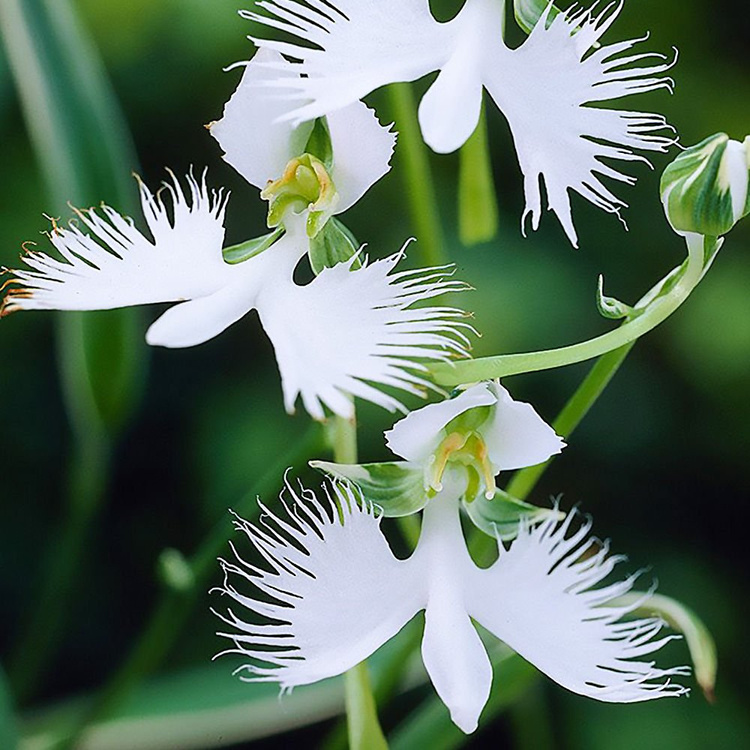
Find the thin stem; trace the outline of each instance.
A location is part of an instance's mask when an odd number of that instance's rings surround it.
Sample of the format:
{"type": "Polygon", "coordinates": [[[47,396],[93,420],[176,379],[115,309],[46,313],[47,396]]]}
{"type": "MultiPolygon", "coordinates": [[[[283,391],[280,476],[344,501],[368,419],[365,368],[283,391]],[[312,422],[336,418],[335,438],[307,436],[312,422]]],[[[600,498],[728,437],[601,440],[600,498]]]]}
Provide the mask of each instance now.
{"type": "Polygon", "coordinates": [[[403,171],[410,212],[418,240],[417,247],[426,265],[433,266],[445,265],[448,261],[438,203],[427,148],[422,139],[416,112],[416,102],[410,83],[396,83],[388,87],[388,93],[399,133],[399,153],[403,161],[403,171]]]}
{"type": "MultiPolygon", "coordinates": [[[[563,408],[552,425],[558,435],[566,438],[571,435],[603,392],[633,347],[635,342],[630,343],[601,357],[592,368],[586,377],[563,408]]],[[[527,498],[553,459],[551,458],[546,462],[519,470],[513,476],[506,489],[509,494],[519,499],[527,498]]]]}
{"type": "MultiPolygon", "coordinates": [[[[350,750],[387,750],[388,746],[377,717],[377,710],[366,662],[362,662],[345,673],[345,699],[348,737],[350,750]]],[[[336,416],[333,426],[333,446],[334,460],[339,463],[352,464],[357,463],[357,436],[355,419],[349,420],[336,416]]]]}
{"type": "MultiPolygon", "coordinates": [[[[158,668],[175,644],[196,600],[197,595],[214,570],[215,560],[226,544],[228,523],[224,517],[213,528],[186,563],[192,579],[192,586],[185,588],[164,588],[146,624],[133,647],[119,668],[99,692],[89,710],[80,718],[59,747],[64,748],[74,747],[88,726],[105,718],[149,675],[158,668]]],[[[311,425],[301,440],[268,469],[260,478],[252,491],[243,496],[234,508],[239,515],[250,516],[257,507],[256,497],[272,492],[283,471],[290,466],[297,465],[318,452],[322,444],[321,429],[317,423],[311,425]]]]}
{"type": "Polygon", "coordinates": [[[447,364],[437,364],[431,370],[436,383],[448,386],[505,377],[512,375],[561,367],[595,358],[631,343],[660,324],[682,304],[701,279],[705,269],[704,238],[696,235],[686,237],[688,248],[688,261],[680,279],[674,285],[670,292],[657,298],[639,315],[612,331],[584,342],[556,349],[526,353],[488,357],[447,364]]]}

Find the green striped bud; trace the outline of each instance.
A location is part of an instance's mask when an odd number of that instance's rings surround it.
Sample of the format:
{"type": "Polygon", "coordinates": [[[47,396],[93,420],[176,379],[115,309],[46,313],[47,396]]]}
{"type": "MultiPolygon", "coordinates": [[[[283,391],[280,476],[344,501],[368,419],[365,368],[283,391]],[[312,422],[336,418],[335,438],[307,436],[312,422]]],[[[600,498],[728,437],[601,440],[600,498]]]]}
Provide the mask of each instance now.
{"type": "Polygon", "coordinates": [[[742,143],[731,139],[725,134],[721,133],[710,137],[680,154],[664,171],[661,181],[661,195],[668,219],[676,232],[691,232],[706,236],[718,237],[727,233],[739,219],[750,213],[750,135],[742,143]]]}

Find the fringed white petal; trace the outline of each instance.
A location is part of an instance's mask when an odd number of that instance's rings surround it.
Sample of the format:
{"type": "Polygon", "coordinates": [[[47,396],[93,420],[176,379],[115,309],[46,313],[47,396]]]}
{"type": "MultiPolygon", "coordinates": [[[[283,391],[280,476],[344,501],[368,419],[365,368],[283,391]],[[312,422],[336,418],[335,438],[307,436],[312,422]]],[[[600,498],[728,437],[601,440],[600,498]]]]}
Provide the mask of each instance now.
{"type": "Polygon", "coordinates": [[[285,509],[279,516],[262,506],[265,513],[257,526],[238,519],[235,526],[246,535],[265,562],[260,568],[237,557],[237,562],[222,561],[226,579],[220,590],[244,610],[238,615],[230,605],[227,615],[219,615],[231,628],[219,634],[229,639],[234,646],[222,653],[237,653],[251,660],[242,669],[248,681],[278,681],[284,690],[340,674],[361,662],[395,634],[424,606],[423,588],[406,563],[396,560],[379,528],[380,522],[372,507],[362,503],[345,484],[335,484],[320,501],[311,490],[294,489],[288,482],[282,497],[285,509]]]}
{"type": "Polygon", "coordinates": [[[551,4],[523,45],[512,51],[500,45],[486,57],[484,65],[484,84],[510,124],[525,181],[526,207],[522,223],[530,216],[533,229],[538,229],[542,209],[539,180],[543,178],[550,210],[555,212],[572,244],[578,245],[572,218],[569,191],[573,190],[604,211],[618,214],[626,204],[609,190],[601,180],[601,175],[630,185],[636,180],[607,165],[602,159],[649,162],[632,149],[665,152],[676,140],[662,132],[670,127],[661,115],[593,107],[591,102],[608,101],[636,93],[671,87],[671,80],[661,75],[673,65],[657,54],[622,55],[641,40],[632,40],[592,49],[619,14],[623,5],[611,3],[599,14],[574,7],[558,16],[546,27],[551,4]],[[647,60],[656,60],[656,64],[643,64],[647,60]]]}
{"type": "Polygon", "coordinates": [[[497,401],[497,396],[489,389],[489,383],[480,383],[469,388],[454,398],[428,405],[413,411],[395,424],[392,429],[385,433],[386,443],[392,452],[411,462],[421,463],[427,460],[444,437],[443,429],[451,420],[470,409],[485,406],[493,406],[497,401]]]}
{"type": "Polygon", "coordinates": [[[176,179],[166,184],[161,194],[154,195],[143,183],[139,183],[142,209],[154,241],[144,236],[131,221],[108,206],[77,212],[78,220],[65,229],[54,225],[48,237],[63,260],[35,251],[27,251],[22,260],[31,270],[15,270],[3,308],[4,314],[23,309],[92,310],[196,298],[213,294],[238,275],[231,266],[224,263],[221,250],[224,234],[223,225],[225,198],[221,192],[208,191],[204,178],[200,183],[188,175],[188,198],[176,179]],[[162,197],[165,192],[170,196],[173,216],[171,220],[162,197]]]}
{"type": "Polygon", "coordinates": [[[497,382],[486,383],[489,390],[496,398],[496,405],[487,421],[478,428],[487,447],[489,458],[496,472],[517,469],[542,463],[554,455],[560,453],[565,446],[564,442],[540,416],[530,404],[514,400],[506,389],[497,382]]]}
{"type": "Polygon", "coordinates": [[[426,388],[432,387],[427,377],[425,362],[443,361],[466,354],[468,344],[467,333],[474,330],[465,320],[466,314],[456,308],[435,306],[415,307],[417,303],[467,288],[463,283],[451,279],[449,267],[396,272],[395,268],[403,253],[353,269],[356,259],[325,270],[307,286],[298,286],[289,279],[261,292],[256,303],[262,323],[274,346],[281,375],[286,409],[292,411],[299,394],[308,413],[319,420],[325,417],[324,406],[340,416],[351,417],[353,408],[349,395],[357,396],[392,410],[403,408],[397,399],[378,389],[383,385],[422,395],[426,388]]]}
{"type": "Polygon", "coordinates": [[[278,179],[282,174],[289,160],[302,154],[312,126],[296,128],[289,122],[280,122],[279,118],[289,109],[290,104],[267,86],[272,81],[294,81],[299,79],[298,67],[288,62],[277,52],[267,49],[260,49],[246,65],[241,81],[236,90],[225,106],[222,119],[209,125],[210,132],[224,151],[224,159],[242,175],[249,183],[262,190],[270,180],[278,179]]]}
{"type": "Polygon", "coordinates": [[[300,71],[305,77],[293,80],[280,76],[272,82],[272,86],[290,90],[290,111],[287,117],[297,123],[327,114],[356,101],[380,86],[397,81],[411,81],[441,67],[453,42],[453,31],[450,24],[438,24],[431,15],[428,0],[342,0],[303,2],[299,0],[264,0],[256,4],[269,14],[245,12],[244,16],[270,28],[286,31],[301,41],[293,43],[250,37],[260,47],[273,50],[301,60],[300,71]]]}
{"type": "Polygon", "coordinates": [[[632,589],[636,576],[604,587],[597,588],[623,558],[609,555],[607,545],[597,551],[597,543],[589,537],[590,522],[568,536],[575,513],[570,513],[562,524],[552,518],[536,528],[522,527],[517,538],[508,550],[501,549],[498,561],[489,569],[475,571],[466,598],[470,615],[560,685],[576,693],[607,702],[634,702],[685,694],[687,689],[671,682],[670,677],[688,673],[686,668],[659,669],[651,662],[638,659],[657,650],[674,636],[659,636],[663,623],[657,619],[621,620],[635,608],[615,606],[613,600],[632,589]]]}
{"type": "Polygon", "coordinates": [[[383,127],[379,122],[374,112],[361,102],[356,102],[329,115],[328,121],[334,158],[334,163],[331,176],[339,196],[339,201],[335,213],[342,213],[357,202],[367,191],[373,185],[390,170],[390,161],[395,147],[396,135],[390,127],[383,127]]]}

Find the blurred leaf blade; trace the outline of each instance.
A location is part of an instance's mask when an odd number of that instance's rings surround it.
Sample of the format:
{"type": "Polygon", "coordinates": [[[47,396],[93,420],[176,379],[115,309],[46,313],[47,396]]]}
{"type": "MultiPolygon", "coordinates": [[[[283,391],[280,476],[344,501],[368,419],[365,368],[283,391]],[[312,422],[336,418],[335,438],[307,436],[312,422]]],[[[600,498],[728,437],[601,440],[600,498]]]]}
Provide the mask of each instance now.
{"type": "MultiPolygon", "coordinates": [[[[0,31],[34,153],[48,190],[51,209],[65,216],[67,200],[82,205],[108,200],[129,211],[134,205],[135,190],[129,177],[136,161],[126,125],[95,49],[77,18],[70,0],[4,0],[0,5],[0,31]]],[[[97,512],[104,499],[108,480],[111,442],[138,400],[143,381],[144,357],[136,313],[130,309],[100,313],[62,313],[57,333],[60,373],[67,410],[75,437],[69,464],[66,517],[49,554],[30,620],[22,625],[20,638],[9,669],[18,699],[22,702],[32,693],[42,672],[48,665],[64,628],[70,582],[77,575],[97,512]]]]}
{"type": "Polygon", "coordinates": [[[18,747],[19,739],[18,731],[9,689],[6,680],[4,671],[0,667],[0,746],[9,750],[14,750],[18,747]]]}

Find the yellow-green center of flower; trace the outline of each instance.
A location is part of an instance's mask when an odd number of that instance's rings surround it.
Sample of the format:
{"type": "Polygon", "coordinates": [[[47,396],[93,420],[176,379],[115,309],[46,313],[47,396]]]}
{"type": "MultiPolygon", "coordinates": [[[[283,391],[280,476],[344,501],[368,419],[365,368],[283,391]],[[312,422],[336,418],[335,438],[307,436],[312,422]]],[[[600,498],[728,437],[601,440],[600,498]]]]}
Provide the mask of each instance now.
{"type": "Polygon", "coordinates": [[[449,466],[464,467],[467,483],[466,497],[467,501],[473,500],[484,487],[486,497],[491,500],[495,494],[494,469],[490,460],[488,450],[480,429],[492,415],[494,407],[488,406],[480,406],[467,410],[453,419],[443,428],[445,436],[431,456],[425,471],[425,486],[437,492],[441,491],[443,474],[449,466]]]}
{"type": "Polygon", "coordinates": [[[306,226],[308,237],[315,237],[333,214],[339,201],[339,196],[330,175],[322,162],[311,154],[304,154],[289,161],[280,179],[269,182],[261,193],[261,197],[269,202],[268,225],[272,229],[284,223],[289,211],[297,214],[308,211],[306,226]]]}

